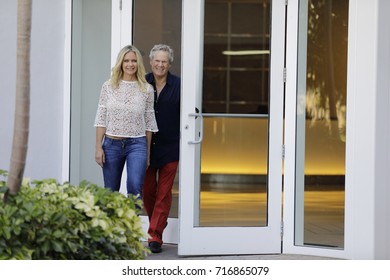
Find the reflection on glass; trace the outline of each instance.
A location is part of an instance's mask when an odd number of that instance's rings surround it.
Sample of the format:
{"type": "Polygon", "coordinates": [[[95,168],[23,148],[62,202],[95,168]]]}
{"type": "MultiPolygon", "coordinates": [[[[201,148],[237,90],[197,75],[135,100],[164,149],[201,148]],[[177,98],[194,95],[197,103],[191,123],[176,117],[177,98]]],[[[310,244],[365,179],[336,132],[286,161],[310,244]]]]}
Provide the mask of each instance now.
{"type": "Polygon", "coordinates": [[[321,246],[343,248],[344,244],[344,210],[345,166],[346,94],[348,18],[348,0],[300,0],[298,76],[297,124],[296,201],[296,245],[321,246]]]}
{"type": "Polygon", "coordinates": [[[204,43],[204,62],[202,112],[205,113],[204,120],[203,142],[201,148],[201,164],[199,226],[267,226],[268,119],[270,43],[270,1],[205,0],[204,43]]]}
{"type": "Polygon", "coordinates": [[[267,163],[268,141],[268,118],[250,118],[206,117],[204,121],[204,136],[202,148],[201,163],[202,172],[201,181],[200,226],[266,226],[267,204],[267,163]]]}
{"type": "Polygon", "coordinates": [[[210,113],[239,113],[251,114],[258,113],[258,108],[268,107],[269,84],[270,38],[270,6],[269,1],[236,1],[228,0],[224,1],[206,0],[205,5],[204,40],[204,65],[203,88],[203,112],[210,113]]]}

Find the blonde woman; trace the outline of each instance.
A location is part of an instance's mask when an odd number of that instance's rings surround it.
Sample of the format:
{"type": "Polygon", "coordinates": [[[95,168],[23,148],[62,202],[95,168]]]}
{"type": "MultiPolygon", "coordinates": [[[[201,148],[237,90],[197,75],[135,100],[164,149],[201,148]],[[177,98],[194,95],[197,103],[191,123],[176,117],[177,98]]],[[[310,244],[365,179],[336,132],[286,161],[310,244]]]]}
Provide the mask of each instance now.
{"type": "Polygon", "coordinates": [[[116,64],[113,68],[111,78],[102,85],[95,121],[96,133],[96,143],[95,160],[102,168],[105,187],[118,192],[121,184],[121,178],[125,163],[127,171],[127,194],[141,197],[143,183],[146,169],[149,164],[150,147],[152,132],[158,132],[154,111],[154,98],[153,87],[145,81],[145,69],[142,57],[139,51],[136,47],[129,45],[121,49],[117,57],[116,64]]]}

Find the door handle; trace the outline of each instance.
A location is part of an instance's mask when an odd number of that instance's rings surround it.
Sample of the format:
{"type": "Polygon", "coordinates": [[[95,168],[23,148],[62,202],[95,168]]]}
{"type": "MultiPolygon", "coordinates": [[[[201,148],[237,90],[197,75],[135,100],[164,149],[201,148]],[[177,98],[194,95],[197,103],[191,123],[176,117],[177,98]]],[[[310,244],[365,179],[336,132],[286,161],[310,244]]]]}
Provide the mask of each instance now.
{"type": "Polygon", "coordinates": [[[188,144],[200,144],[202,142],[203,138],[203,117],[201,113],[199,113],[199,110],[196,110],[196,113],[190,113],[189,116],[191,117],[195,117],[196,120],[199,116],[200,126],[199,139],[197,140],[192,141],[188,141],[188,144]]]}

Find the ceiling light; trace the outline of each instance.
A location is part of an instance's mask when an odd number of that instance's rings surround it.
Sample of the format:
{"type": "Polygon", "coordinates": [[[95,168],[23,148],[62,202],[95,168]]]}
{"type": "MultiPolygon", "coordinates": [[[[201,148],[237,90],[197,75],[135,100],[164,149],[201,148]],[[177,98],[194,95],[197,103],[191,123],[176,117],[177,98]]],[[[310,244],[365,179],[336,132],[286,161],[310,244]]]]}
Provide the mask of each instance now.
{"type": "Polygon", "coordinates": [[[239,55],[259,55],[268,54],[271,52],[268,50],[249,50],[233,51],[227,50],[229,51],[223,51],[222,53],[225,55],[230,55],[234,56],[239,55]]]}

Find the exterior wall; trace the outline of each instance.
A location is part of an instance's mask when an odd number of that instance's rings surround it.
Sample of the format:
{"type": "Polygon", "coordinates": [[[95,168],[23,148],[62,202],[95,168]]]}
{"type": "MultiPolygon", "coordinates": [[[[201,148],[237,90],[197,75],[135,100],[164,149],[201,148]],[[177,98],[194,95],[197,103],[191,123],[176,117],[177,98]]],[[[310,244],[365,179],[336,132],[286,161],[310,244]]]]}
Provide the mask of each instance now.
{"type": "MultiPolygon", "coordinates": [[[[65,14],[65,0],[54,1],[50,0],[38,0],[33,2],[31,56],[31,91],[29,144],[25,172],[25,176],[34,179],[54,178],[58,180],[62,180],[63,166],[63,154],[62,154],[64,139],[63,135],[64,83],[65,14]]],[[[1,44],[0,61],[0,90],[1,94],[0,101],[0,169],[8,170],[11,155],[14,117],[16,70],[16,38],[17,16],[17,1],[0,0],[0,40],[1,44]]]]}
{"type": "Polygon", "coordinates": [[[375,167],[375,172],[374,176],[376,189],[375,194],[375,206],[374,210],[375,216],[375,252],[374,259],[390,259],[390,190],[390,174],[389,170],[390,164],[390,151],[389,147],[390,141],[390,57],[390,34],[388,26],[390,25],[389,12],[390,14],[390,1],[386,0],[379,1],[377,31],[378,37],[377,54],[378,68],[377,72],[378,74],[376,86],[377,90],[375,105],[376,116],[375,125],[375,152],[376,156],[375,167]]]}
{"type": "Polygon", "coordinates": [[[389,217],[390,213],[389,200],[389,172],[390,160],[388,146],[390,142],[389,127],[389,98],[390,94],[389,90],[390,64],[389,58],[390,46],[388,27],[390,22],[388,15],[390,8],[390,3],[386,0],[377,0],[373,1],[363,0],[350,0],[350,29],[348,67],[347,149],[346,232],[346,247],[348,251],[348,259],[390,259],[390,238],[389,217]]]}

